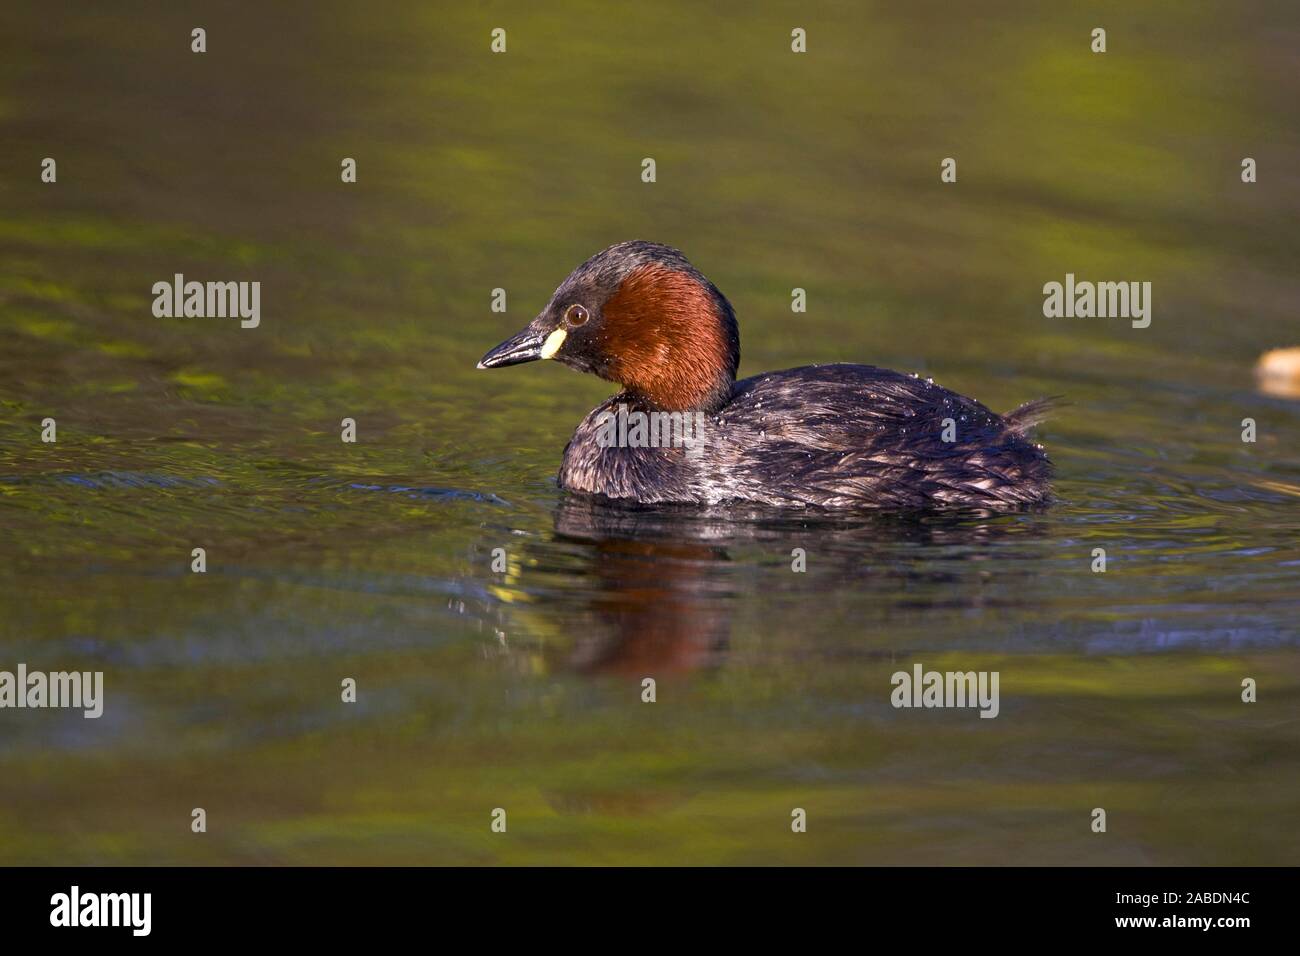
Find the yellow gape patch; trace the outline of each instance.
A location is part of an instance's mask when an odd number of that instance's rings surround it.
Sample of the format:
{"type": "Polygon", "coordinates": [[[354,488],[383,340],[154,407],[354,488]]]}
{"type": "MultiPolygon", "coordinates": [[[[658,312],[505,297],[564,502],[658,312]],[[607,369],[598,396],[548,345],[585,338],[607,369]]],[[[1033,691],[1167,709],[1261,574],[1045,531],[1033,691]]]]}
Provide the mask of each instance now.
{"type": "Polygon", "coordinates": [[[544,343],[541,349],[540,356],[543,359],[550,359],[555,356],[563,344],[567,336],[566,330],[562,329],[556,329],[549,334],[544,343]]]}

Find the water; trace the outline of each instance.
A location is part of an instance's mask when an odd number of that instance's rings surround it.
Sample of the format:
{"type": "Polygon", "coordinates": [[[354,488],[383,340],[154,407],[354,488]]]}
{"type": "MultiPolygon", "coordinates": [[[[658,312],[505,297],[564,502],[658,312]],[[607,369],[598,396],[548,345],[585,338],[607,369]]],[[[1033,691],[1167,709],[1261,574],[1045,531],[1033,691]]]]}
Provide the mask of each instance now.
{"type": "Polygon", "coordinates": [[[40,4],[8,5],[0,44],[0,669],[103,669],[106,714],[0,710],[0,863],[1296,863],[1300,573],[1300,404],[1254,391],[1250,366],[1265,348],[1297,344],[1297,18],[1284,4],[1107,8],[1110,53],[1088,52],[1089,18],[1020,4],[810,12],[643,9],[357,5],[335,3],[203,10],[85,4],[51,22],[40,4]],[[818,361],[861,361],[916,372],[1001,409],[1050,393],[1073,402],[1038,431],[1058,467],[1060,504],[1044,513],[992,517],[806,517],[622,509],[563,497],[553,482],[564,441],[609,386],[547,364],[479,373],[475,359],[531,317],[572,266],[608,243],[637,236],[677,244],[730,296],[742,323],[742,375],[818,361]],[[1001,714],[892,709],[889,676],[915,665],[1001,673],[1001,714]],[[179,272],[199,280],[261,280],[263,324],[153,318],[151,286],[179,272]],[[1153,322],[1043,318],[1041,287],[1065,277],[1153,282],[1153,322]],[[792,25],[809,29],[809,55],[787,52],[792,25]],[[489,29],[508,28],[508,55],[487,53],[489,29]],[[941,157],[958,158],[958,184],[937,182],[941,157]],[[192,26],[207,27],[209,53],[188,52],[192,26]],[[1260,182],[1239,182],[1244,155],[1259,159],[1260,182]],[[43,156],[58,159],[58,184],[38,181],[43,156]],[[358,183],[339,183],[342,157],[357,158],[358,183]],[[808,313],[789,312],[793,287],[808,289],[808,313]],[[208,833],[190,834],[192,808],[208,811],[208,833]],[[206,548],[208,573],[190,574],[192,548],[206,548]],[[807,810],[808,833],[790,834],[792,808],[807,810]],[[508,313],[488,311],[495,287],[508,289],[508,313]],[[1090,832],[1092,808],[1108,810],[1108,833],[1090,832]],[[643,157],[657,158],[658,182],[639,181],[643,157]],[[1245,677],[1259,682],[1258,704],[1239,701],[1245,677]],[[358,443],[339,441],[342,418],[357,420],[358,443]],[[39,442],[44,417],[57,419],[57,444],[39,442]],[[489,831],[495,807],[508,811],[508,834],[489,831]],[[643,677],[657,680],[657,703],[641,703],[643,677]],[[807,573],[791,572],[791,549],[807,550],[807,573]]]}

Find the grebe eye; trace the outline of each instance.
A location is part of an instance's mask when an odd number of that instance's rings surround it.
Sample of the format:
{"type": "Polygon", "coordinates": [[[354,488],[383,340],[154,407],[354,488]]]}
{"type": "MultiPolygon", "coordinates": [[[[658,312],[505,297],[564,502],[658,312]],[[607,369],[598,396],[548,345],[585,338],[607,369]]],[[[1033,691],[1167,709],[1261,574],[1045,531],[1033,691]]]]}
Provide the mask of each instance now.
{"type": "Polygon", "coordinates": [[[570,325],[575,327],[584,325],[589,320],[590,316],[588,310],[583,306],[579,304],[575,304],[566,309],[565,318],[570,325]]]}

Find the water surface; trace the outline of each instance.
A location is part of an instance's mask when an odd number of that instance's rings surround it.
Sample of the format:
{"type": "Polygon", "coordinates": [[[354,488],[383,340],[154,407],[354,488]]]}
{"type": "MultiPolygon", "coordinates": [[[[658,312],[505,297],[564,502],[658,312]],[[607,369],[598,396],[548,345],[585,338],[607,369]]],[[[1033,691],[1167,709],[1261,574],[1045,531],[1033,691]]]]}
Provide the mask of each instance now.
{"type": "Polygon", "coordinates": [[[7,5],[0,42],[0,665],[104,670],[105,716],[0,710],[0,863],[1296,863],[1300,677],[1300,403],[1255,392],[1249,370],[1262,350],[1299,343],[1297,17],[1288,3],[1107,5],[1084,14],[1029,4],[713,8],[320,3],[185,10],[182,4],[7,5]],[[730,296],[742,324],[742,375],[818,361],[862,361],[930,376],[999,410],[1051,393],[1072,402],[1038,432],[1059,470],[1059,504],[1046,512],[992,517],[800,516],[636,510],[564,497],[553,481],[564,441],[610,386],[547,364],[478,373],[475,359],[533,316],[571,267],[606,244],[632,237],[676,244],[730,296]],[[924,667],[1000,672],[1001,715],[892,709],[890,674],[924,667]],[[1153,282],[1153,324],[1043,318],[1041,288],[1065,277],[1153,282]],[[262,282],[262,323],[152,317],[152,283],[185,277],[262,282]],[[1108,27],[1110,53],[1088,52],[1094,20],[1108,27]],[[789,53],[791,27],[809,30],[809,54],[789,53]],[[508,28],[508,54],[487,52],[494,26],[508,28]],[[192,26],[208,29],[208,53],[188,52],[192,26]],[[1241,157],[1258,159],[1260,182],[1240,183],[1241,157]],[[957,184],[938,182],[944,156],[959,159],[957,184]],[[341,158],[357,158],[358,183],[340,183],[341,158]],[[190,834],[191,808],[207,809],[208,833],[190,834]],[[39,182],[44,156],[58,159],[58,183],[39,182]],[[807,289],[808,313],[790,312],[791,288],[807,289]],[[808,811],[808,833],[789,832],[793,807],[808,811]],[[192,548],[207,549],[207,574],[190,573],[192,548]],[[1108,810],[1108,833],[1090,832],[1092,808],[1108,810]],[[1259,703],[1239,701],[1245,677],[1259,681],[1259,703]],[[58,443],[39,441],[43,418],[57,419],[58,443]],[[508,833],[488,829],[495,807],[508,810],[508,833]],[[357,444],[339,441],[343,417],[357,421],[357,444]],[[508,290],[507,314],[489,311],[496,287],[508,290]],[[657,159],[658,182],[640,182],[645,156],[657,159]],[[339,701],[346,677],[358,681],[357,703],[339,701]],[[792,549],[806,549],[807,573],[791,572],[792,549]],[[657,702],[641,702],[643,678],[657,680],[657,702]]]}

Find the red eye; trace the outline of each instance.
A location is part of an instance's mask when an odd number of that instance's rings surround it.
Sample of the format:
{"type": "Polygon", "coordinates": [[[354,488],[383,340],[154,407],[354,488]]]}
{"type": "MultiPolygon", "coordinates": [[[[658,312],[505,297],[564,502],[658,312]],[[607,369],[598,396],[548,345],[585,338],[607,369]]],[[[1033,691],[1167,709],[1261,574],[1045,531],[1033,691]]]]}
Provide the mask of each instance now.
{"type": "Polygon", "coordinates": [[[569,325],[576,327],[584,325],[590,318],[588,310],[584,306],[577,304],[569,306],[565,314],[565,318],[569,325]]]}

